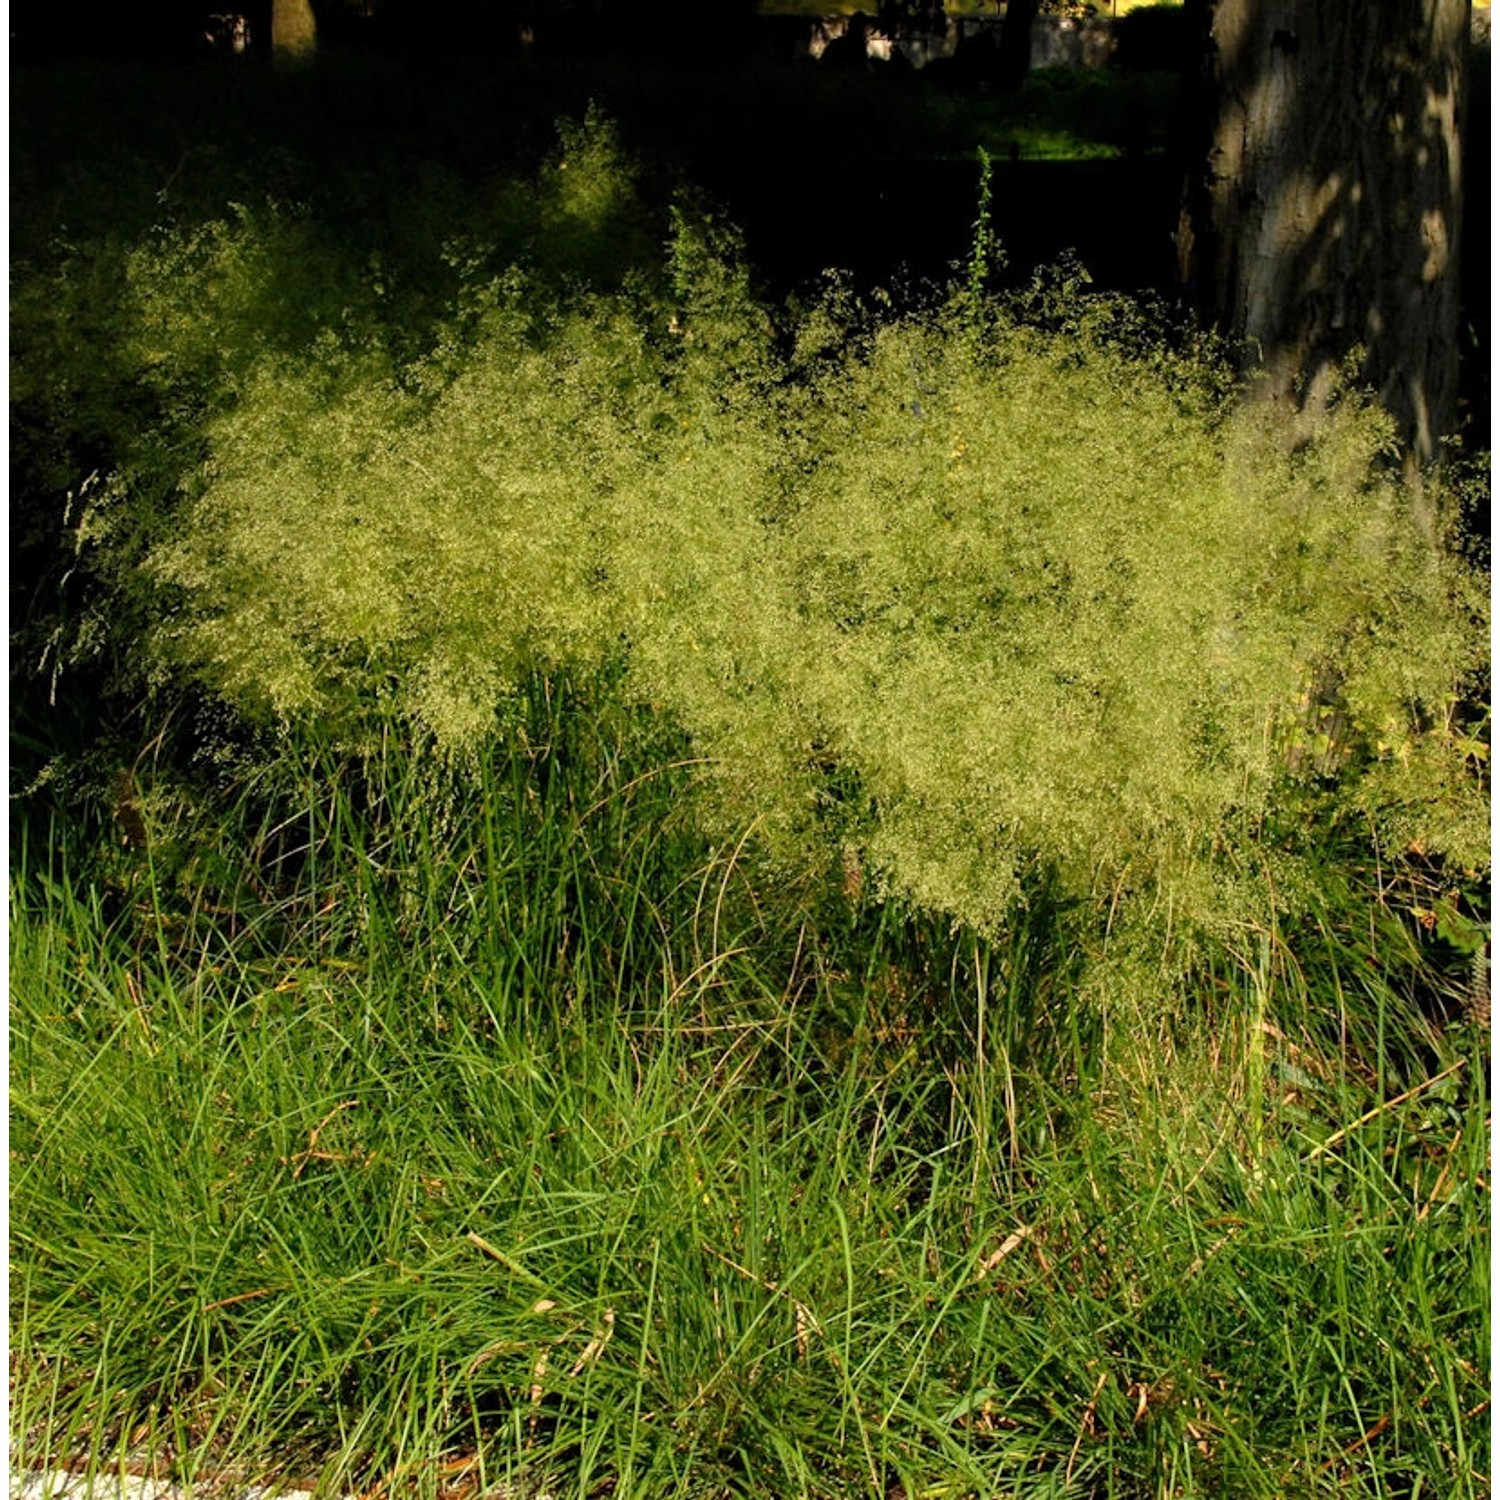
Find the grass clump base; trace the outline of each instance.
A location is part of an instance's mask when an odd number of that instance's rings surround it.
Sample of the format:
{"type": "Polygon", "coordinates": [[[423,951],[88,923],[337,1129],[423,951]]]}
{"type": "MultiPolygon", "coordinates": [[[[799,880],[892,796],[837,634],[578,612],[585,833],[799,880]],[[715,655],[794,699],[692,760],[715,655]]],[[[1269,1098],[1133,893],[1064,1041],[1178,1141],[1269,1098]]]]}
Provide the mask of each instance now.
{"type": "Polygon", "coordinates": [[[68,843],[24,856],[12,906],[13,1459],[22,1467],[70,1460],[100,1474],[142,1457],[201,1488],[229,1473],[345,1492],[690,1495],[1155,1494],[1484,1493],[1488,1103],[1482,1033],[1425,1017],[1382,948],[1401,928],[1352,932],[1326,911],[1311,961],[1266,933],[1259,968],[1203,973],[1191,1004],[1101,1008],[1080,993],[1069,906],[1057,887],[1032,889],[1024,916],[993,942],[769,884],[747,845],[712,847],[693,830],[656,726],[601,722],[586,698],[530,696],[527,752],[493,754],[461,785],[400,749],[361,766],[308,746],[218,818],[139,792],[149,842],[89,867],[68,843]]]}

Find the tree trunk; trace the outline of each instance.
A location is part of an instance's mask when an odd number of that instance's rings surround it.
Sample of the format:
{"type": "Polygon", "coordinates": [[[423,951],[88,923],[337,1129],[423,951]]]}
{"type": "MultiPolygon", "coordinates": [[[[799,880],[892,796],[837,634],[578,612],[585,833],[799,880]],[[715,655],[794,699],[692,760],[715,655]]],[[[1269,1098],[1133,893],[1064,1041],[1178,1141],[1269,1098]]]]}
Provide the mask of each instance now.
{"type": "Polygon", "coordinates": [[[1029,72],[1033,24],[1039,9],[1039,0],[1007,0],[999,39],[997,65],[997,82],[1004,88],[1020,88],[1029,72]]]}
{"type": "Polygon", "coordinates": [[[1245,361],[1262,393],[1312,417],[1326,400],[1341,367],[1358,351],[1360,379],[1374,388],[1395,419],[1408,457],[1417,466],[1431,461],[1455,420],[1458,362],[1461,144],[1471,0],[1191,0],[1200,48],[1195,159],[1179,233],[1179,260],[1186,284],[1202,312],[1242,343],[1245,361]]]}
{"type": "Polygon", "coordinates": [[[272,0],[271,41],[273,53],[277,58],[302,59],[310,57],[316,48],[316,23],[310,0],[272,0]]]}

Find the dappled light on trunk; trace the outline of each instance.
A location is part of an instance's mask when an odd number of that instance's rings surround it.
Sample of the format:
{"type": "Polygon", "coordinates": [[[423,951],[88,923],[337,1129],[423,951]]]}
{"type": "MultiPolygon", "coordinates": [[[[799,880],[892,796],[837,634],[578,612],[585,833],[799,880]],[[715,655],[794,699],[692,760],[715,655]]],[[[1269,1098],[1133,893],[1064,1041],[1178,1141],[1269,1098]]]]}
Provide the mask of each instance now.
{"type": "Polygon", "coordinates": [[[1469,0],[1403,0],[1358,8],[1322,0],[1198,0],[1199,41],[1202,47],[1200,169],[1189,188],[1179,239],[1181,269],[1198,306],[1240,340],[1258,388],[1312,420],[1324,408],[1344,368],[1377,391],[1414,466],[1431,462],[1456,423],[1459,292],[1457,249],[1462,205],[1461,135],[1469,0]]]}
{"type": "Polygon", "coordinates": [[[273,0],[272,11],[271,38],[273,50],[278,58],[293,60],[311,57],[316,49],[316,20],[310,0],[273,0]]]}

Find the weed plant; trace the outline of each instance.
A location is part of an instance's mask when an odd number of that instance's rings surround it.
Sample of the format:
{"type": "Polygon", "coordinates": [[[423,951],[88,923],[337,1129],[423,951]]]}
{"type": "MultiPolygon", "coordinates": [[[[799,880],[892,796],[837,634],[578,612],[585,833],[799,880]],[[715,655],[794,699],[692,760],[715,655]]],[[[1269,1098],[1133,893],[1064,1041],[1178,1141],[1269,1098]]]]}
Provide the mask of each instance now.
{"type": "Polygon", "coordinates": [[[54,745],[21,804],[12,880],[12,1443],[16,1463],[314,1481],[328,1494],[1477,1496],[1486,1493],[1488,1312],[1485,590],[1455,550],[1418,531],[1382,460],[1389,429],[1353,390],[1297,445],[1272,411],[1240,408],[1215,356],[1060,269],[1014,297],[992,292],[986,226],[956,290],[901,309],[830,284],[800,311],[761,302],[733,232],[689,196],[657,207],[605,119],[569,126],[542,168],[495,191],[493,233],[455,238],[425,273],[358,257],[294,204],[266,203],[64,258],[17,294],[19,464],[38,494],[68,493],[68,603],[36,627],[57,694],[91,661],[155,737],[93,744],[93,824],[73,806],[90,777],[54,745]],[[98,354],[77,342],[69,309],[92,315],[98,354]]]}

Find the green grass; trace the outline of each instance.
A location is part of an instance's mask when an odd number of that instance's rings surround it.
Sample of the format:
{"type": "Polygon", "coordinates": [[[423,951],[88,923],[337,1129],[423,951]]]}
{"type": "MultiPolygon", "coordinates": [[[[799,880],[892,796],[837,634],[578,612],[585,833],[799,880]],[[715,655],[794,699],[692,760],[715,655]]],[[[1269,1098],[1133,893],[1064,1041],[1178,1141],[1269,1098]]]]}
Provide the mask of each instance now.
{"type": "Polygon", "coordinates": [[[16,1466],[299,1481],[333,1496],[717,1496],[1468,1497],[1488,1494],[1489,1054],[1477,979],[1486,940],[1482,579],[1408,535],[1401,497],[1373,465],[1380,419],[1353,399],[1288,461],[1270,429],[1230,410],[1223,367],[1065,266],[1009,297],[986,296],[994,238],[981,209],[966,285],[904,311],[836,281],[803,307],[759,301],[733,233],[596,116],[527,142],[514,114],[480,132],[462,90],[418,126],[328,132],[324,105],[397,117],[389,70],[310,75],[153,74],[63,69],[23,77],[11,453],[29,596],[15,609],[11,919],[11,1452],[16,1466]]]}
{"type": "Polygon", "coordinates": [[[196,801],[135,788],[145,847],[101,851],[62,836],[22,851],[12,884],[12,1455],[25,1468],[72,1461],[98,1474],[139,1459],[200,1485],[222,1472],[400,1494],[451,1495],[475,1475],[519,1493],[657,1495],[1477,1496],[1487,1493],[1488,1103],[1480,1034],[1423,1020],[1395,964],[1328,914],[1302,960],[1270,933],[1259,972],[1207,971],[1193,1001],[1146,1021],[1090,1005],[1077,991],[1069,910],[1041,888],[1007,939],[990,946],[816,889],[768,884],[746,846],[708,847],[679,817],[683,778],[656,726],[598,714],[585,694],[533,698],[526,743],[459,777],[397,747],[362,767],[292,743],[273,783],[242,779],[196,801]]]}

